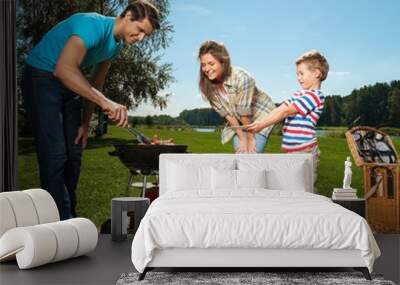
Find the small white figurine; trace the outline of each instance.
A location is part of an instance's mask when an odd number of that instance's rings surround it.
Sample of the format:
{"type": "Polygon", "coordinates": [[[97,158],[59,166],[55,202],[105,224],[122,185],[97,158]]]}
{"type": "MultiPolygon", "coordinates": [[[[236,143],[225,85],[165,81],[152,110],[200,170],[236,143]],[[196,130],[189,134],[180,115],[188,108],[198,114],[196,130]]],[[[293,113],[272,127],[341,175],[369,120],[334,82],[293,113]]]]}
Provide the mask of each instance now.
{"type": "Polygon", "coordinates": [[[344,174],[343,185],[343,189],[352,189],[351,186],[352,172],[351,168],[352,164],[349,156],[348,158],[347,156],[347,160],[344,162],[345,166],[344,174]]]}

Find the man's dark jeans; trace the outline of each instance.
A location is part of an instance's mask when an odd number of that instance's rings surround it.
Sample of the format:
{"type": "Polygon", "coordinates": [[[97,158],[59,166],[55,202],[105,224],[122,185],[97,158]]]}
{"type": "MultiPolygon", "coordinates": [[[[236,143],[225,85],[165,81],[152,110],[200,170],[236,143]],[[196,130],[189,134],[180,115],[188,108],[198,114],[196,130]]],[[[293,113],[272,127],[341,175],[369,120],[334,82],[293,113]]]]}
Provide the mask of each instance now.
{"type": "Polygon", "coordinates": [[[80,172],[82,152],[82,145],[73,143],[76,137],[81,123],[81,98],[67,88],[49,72],[37,69],[26,65],[23,75],[22,91],[26,108],[31,119],[35,141],[40,174],[41,187],[46,190],[51,194],[55,201],[59,211],[61,220],[67,219],[76,216],[75,208],[76,204],[76,188],[78,183],[80,172]]]}

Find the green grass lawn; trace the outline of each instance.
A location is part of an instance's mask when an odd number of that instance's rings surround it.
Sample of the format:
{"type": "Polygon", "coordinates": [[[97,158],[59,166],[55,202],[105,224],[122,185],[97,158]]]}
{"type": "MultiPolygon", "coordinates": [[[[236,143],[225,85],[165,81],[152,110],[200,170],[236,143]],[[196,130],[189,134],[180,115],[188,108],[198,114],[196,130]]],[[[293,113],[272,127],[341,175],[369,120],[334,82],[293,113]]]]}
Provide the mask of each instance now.
{"type": "MultiPolygon", "coordinates": [[[[129,171],[117,158],[107,154],[114,150],[113,143],[130,142],[133,137],[127,130],[114,127],[110,127],[107,135],[100,139],[90,139],[83,156],[82,170],[78,190],[78,205],[77,210],[79,215],[90,219],[99,227],[110,215],[110,202],[113,197],[125,195],[129,171]]],[[[344,162],[347,156],[351,156],[345,138],[321,137],[319,141],[321,157],[317,184],[317,188],[321,195],[330,196],[334,187],[341,187],[343,178],[344,162]]],[[[203,133],[187,130],[183,131],[155,129],[141,129],[148,137],[157,134],[163,139],[173,138],[177,144],[188,144],[188,151],[194,153],[232,153],[232,144],[221,145],[219,133],[203,133]]],[[[31,138],[20,138],[19,143],[18,172],[18,189],[36,188],[40,186],[35,153],[31,138]]],[[[353,164],[353,177],[352,186],[358,190],[358,195],[363,197],[362,176],[362,170],[353,164]]],[[[266,151],[268,153],[280,153],[281,136],[271,136],[266,151]]],[[[139,190],[131,187],[129,192],[130,196],[139,196],[139,190]]],[[[400,149],[400,141],[395,141],[396,148],[400,149]]]]}

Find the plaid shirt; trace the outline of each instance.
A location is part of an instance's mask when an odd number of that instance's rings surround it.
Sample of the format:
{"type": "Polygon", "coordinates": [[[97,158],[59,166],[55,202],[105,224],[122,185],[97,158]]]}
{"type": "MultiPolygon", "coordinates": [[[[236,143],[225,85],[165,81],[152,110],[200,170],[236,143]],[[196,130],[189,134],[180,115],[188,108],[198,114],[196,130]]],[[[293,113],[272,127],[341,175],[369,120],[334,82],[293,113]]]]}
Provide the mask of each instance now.
{"type": "MultiPolygon", "coordinates": [[[[275,107],[275,106],[271,98],[264,92],[256,87],[254,78],[246,71],[240,68],[232,67],[231,75],[223,83],[226,93],[218,90],[210,103],[213,109],[222,117],[229,115],[236,118],[240,123],[240,116],[249,116],[252,122],[260,120],[271,112],[275,107]]],[[[224,144],[228,142],[236,133],[233,129],[229,128],[228,123],[227,123],[221,134],[221,142],[224,144]]],[[[267,137],[274,126],[271,126],[260,131],[259,133],[267,137]]]]}

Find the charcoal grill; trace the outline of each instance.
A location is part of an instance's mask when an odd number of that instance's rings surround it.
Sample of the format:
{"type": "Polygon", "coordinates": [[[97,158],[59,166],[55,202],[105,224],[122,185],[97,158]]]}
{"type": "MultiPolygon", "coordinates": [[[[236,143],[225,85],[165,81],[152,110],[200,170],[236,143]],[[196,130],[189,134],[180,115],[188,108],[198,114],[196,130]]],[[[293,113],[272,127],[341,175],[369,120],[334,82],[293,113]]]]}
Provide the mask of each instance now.
{"type": "Polygon", "coordinates": [[[141,196],[145,197],[147,178],[148,175],[157,175],[159,167],[159,155],[163,153],[187,153],[187,145],[158,145],[144,144],[126,143],[124,144],[114,144],[115,151],[108,154],[113,156],[117,156],[124,165],[129,169],[130,173],[126,190],[127,193],[135,175],[140,174],[144,175],[143,186],[141,196]]]}

